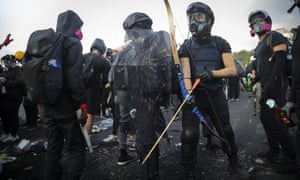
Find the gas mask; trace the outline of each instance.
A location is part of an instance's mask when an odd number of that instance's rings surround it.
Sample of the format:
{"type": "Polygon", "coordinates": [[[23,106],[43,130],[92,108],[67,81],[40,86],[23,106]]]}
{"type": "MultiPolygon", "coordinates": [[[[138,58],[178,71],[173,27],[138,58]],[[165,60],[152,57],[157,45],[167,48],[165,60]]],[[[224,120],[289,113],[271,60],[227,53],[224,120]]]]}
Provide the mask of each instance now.
{"type": "Polygon", "coordinates": [[[211,25],[208,23],[208,19],[206,14],[201,12],[195,12],[188,16],[189,20],[189,29],[192,34],[193,35],[199,38],[204,38],[208,36],[210,36],[211,29],[211,25]]]}
{"type": "Polygon", "coordinates": [[[267,23],[263,23],[265,22],[264,19],[258,18],[256,18],[253,22],[253,24],[250,24],[250,29],[251,27],[250,34],[252,36],[254,36],[256,34],[260,36],[261,35],[271,30],[271,24],[267,23]]]}

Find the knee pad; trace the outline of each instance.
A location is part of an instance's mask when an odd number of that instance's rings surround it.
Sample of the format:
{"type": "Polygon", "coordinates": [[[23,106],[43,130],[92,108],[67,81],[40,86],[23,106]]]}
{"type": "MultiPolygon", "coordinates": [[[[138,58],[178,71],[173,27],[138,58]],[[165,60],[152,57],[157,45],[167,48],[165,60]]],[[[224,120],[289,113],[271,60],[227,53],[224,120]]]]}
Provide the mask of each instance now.
{"type": "Polygon", "coordinates": [[[190,144],[195,142],[199,140],[199,132],[195,130],[189,130],[191,129],[187,130],[186,130],[182,132],[181,136],[181,140],[186,143],[190,144]]]}

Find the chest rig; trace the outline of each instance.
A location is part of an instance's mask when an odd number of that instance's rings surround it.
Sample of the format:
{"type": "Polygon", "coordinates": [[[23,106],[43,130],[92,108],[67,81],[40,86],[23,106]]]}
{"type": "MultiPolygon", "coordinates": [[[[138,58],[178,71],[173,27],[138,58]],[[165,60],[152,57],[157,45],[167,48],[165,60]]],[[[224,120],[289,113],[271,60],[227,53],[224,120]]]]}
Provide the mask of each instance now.
{"type": "MultiPolygon", "coordinates": [[[[197,78],[197,75],[204,71],[210,71],[220,69],[224,67],[224,65],[222,61],[221,53],[218,49],[215,38],[212,37],[204,43],[199,43],[196,39],[192,38],[190,40],[190,44],[191,64],[192,78],[195,79],[197,78]]],[[[206,88],[210,90],[216,90],[222,87],[222,79],[220,78],[214,78],[214,79],[208,82],[201,82],[199,85],[200,88],[206,88]]]]}

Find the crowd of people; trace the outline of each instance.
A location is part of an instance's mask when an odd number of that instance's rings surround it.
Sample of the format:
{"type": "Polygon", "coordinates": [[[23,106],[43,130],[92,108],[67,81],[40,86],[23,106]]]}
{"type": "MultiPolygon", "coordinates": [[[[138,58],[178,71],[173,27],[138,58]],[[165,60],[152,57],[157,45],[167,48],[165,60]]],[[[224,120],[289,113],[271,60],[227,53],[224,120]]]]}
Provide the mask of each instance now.
{"type": "MultiPolygon", "coordinates": [[[[125,32],[124,45],[118,53],[107,47],[102,39],[97,38],[92,42],[89,53],[83,54],[80,40],[84,37],[81,29],[83,25],[83,21],[77,13],[72,10],[64,11],[58,15],[56,31],[64,35],[63,52],[63,88],[59,99],[51,104],[41,104],[32,100],[23,76],[21,61],[34,55],[25,50],[25,55],[19,52],[14,55],[7,55],[1,58],[0,81],[0,114],[3,130],[0,141],[4,143],[17,141],[19,125],[18,112],[22,102],[25,109],[28,129],[33,130],[37,129],[37,119],[41,118],[45,122],[48,147],[46,154],[45,178],[49,180],[60,179],[78,179],[82,176],[84,169],[86,142],[81,130],[82,122],[78,122],[76,114],[78,109],[84,109],[86,113],[86,120],[83,124],[89,134],[91,133],[94,117],[99,116],[108,116],[107,109],[111,109],[113,120],[112,134],[102,141],[119,141],[119,158],[117,164],[122,166],[139,159],[141,164],[141,179],[150,180],[160,179],[159,170],[159,148],[154,146],[158,136],[166,127],[165,120],[161,112],[161,107],[166,105],[170,95],[175,94],[182,98],[182,103],[181,163],[184,169],[184,177],[189,180],[197,179],[195,170],[200,133],[199,126],[203,115],[210,123],[207,134],[208,144],[212,146],[210,129],[215,129],[223,151],[227,155],[230,170],[242,179],[251,179],[251,175],[246,168],[240,165],[234,131],[230,122],[228,102],[239,99],[240,79],[230,45],[227,40],[211,33],[215,20],[214,13],[210,6],[202,2],[195,2],[188,5],[186,12],[188,20],[188,28],[191,34],[178,49],[178,56],[180,63],[179,73],[183,75],[182,83],[178,85],[183,93],[176,91],[177,74],[174,74],[175,56],[172,52],[169,33],[162,31],[153,31],[152,27],[153,21],[148,15],[142,12],[134,12],[128,15],[123,22],[123,28],[125,32]],[[224,78],[228,78],[230,86],[230,96],[229,101],[223,92],[224,78]],[[66,167],[62,168],[60,162],[62,158],[64,148],[66,148],[66,167]],[[127,152],[129,141],[137,153],[137,157],[127,152]],[[199,78],[201,82],[195,88],[194,85],[199,78]]],[[[257,155],[267,160],[275,171],[294,172],[300,172],[300,135],[299,120],[295,143],[285,124],[284,126],[275,110],[268,106],[267,101],[273,99],[277,105],[289,113],[294,109],[300,120],[299,66],[300,26],[295,31],[295,37],[292,49],[293,60],[292,83],[290,87],[287,82],[287,78],[284,72],[287,48],[286,41],[282,34],[272,30],[272,18],[265,10],[255,10],[250,13],[248,20],[251,36],[258,36],[258,42],[254,53],[255,61],[248,72],[252,84],[256,84],[259,94],[260,119],[266,134],[269,150],[257,155]],[[287,100],[286,96],[289,87],[290,92],[287,100]]],[[[300,8],[300,1],[295,1],[296,6],[300,8]]],[[[42,47],[36,49],[42,51],[42,47]]]]}

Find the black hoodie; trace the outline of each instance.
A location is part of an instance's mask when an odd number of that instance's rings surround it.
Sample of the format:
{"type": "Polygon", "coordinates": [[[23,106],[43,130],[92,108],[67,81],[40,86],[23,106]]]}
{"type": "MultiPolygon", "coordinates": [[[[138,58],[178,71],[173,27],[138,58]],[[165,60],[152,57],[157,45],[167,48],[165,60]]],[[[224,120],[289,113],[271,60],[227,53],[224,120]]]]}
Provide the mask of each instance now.
{"type": "Polygon", "coordinates": [[[45,115],[56,118],[56,119],[69,117],[75,115],[75,111],[79,108],[79,105],[85,102],[84,93],[84,87],[83,82],[81,78],[82,66],[82,46],[80,41],[75,37],[75,33],[83,24],[83,23],[79,16],[75,12],[68,10],[59,14],[57,21],[56,31],[64,35],[64,44],[63,75],[63,92],[58,102],[52,105],[45,105],[45,115]]]}

